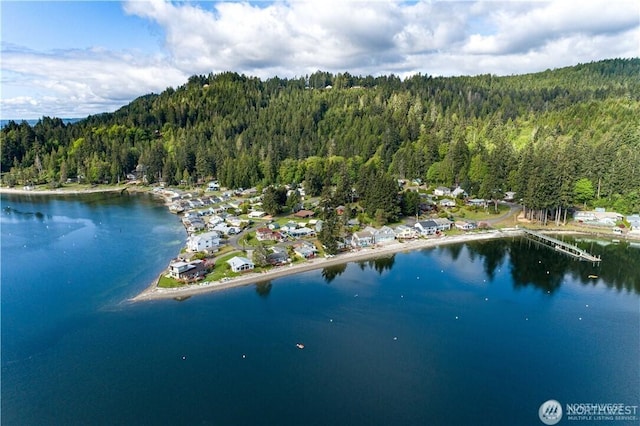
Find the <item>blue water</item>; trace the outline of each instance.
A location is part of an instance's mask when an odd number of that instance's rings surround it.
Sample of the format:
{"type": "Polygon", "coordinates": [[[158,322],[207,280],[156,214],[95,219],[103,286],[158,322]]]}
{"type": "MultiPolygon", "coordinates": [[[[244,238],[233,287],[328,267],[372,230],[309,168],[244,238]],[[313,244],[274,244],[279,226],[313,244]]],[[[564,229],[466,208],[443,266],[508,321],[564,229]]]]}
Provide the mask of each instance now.
{"type": "Polygon", "coordinates": [[[603,256],[602,266],[580,263],[517,239],[443,247],[287,277],[259,286],[249,286],[178,301],[170,300],[131,304],[126,300],[146,287],[184,242],[184,232],[177,218],[145,196],[95,196],[83,203],[77,199],[2,198],[1,240],[2,330],[2,424],[35,425],[139,424],[268,425],[398,424],[539,425],[538,408],[545,401],[639,404],[640,400],[640,250],[623,244],[585,247],[603,256]],[[305,343],[305,350],[296,349],[297,341],[305,343]]]}

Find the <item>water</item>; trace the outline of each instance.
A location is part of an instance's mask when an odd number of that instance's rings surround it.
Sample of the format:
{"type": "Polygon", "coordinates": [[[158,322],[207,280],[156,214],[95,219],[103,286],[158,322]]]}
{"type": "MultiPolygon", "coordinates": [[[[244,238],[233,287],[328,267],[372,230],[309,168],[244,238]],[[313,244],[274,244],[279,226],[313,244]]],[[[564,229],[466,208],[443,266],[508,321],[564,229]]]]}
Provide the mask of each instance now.
{"type": "MultiPolygon", "coordinates": [[[[18,124],[25,122],[31,126],[35,126],[41,119],[40,118],[36,119],[0,119],[0,129],[3,128],[12,121],[18,124]]],[[[72,124],[78,122],[84,118],[61,118],[64,124],[72,124]]]]}
{"type": "Polygon", "coordinates": [[[125,300],[142,290],[183,244],[184,233],[177,218],[145,197],[100,196],[83,203],[71,199],[2,198],[2,424],[36,425],[109,424],[262,424],[470,424],[539,425],[538,408],[545,401],[640,404],[640,355],[640,250],[623,244],[602,246],[588,242],[579,243],[604,258],[600,266],[577,262],[519,239],[443,247],[305,273],[262,284],[194,297],[181,302],[170,300],[131,304],[125,300]],[[305,344],[304,351],[296,348],[297,341],[305,344]]]}

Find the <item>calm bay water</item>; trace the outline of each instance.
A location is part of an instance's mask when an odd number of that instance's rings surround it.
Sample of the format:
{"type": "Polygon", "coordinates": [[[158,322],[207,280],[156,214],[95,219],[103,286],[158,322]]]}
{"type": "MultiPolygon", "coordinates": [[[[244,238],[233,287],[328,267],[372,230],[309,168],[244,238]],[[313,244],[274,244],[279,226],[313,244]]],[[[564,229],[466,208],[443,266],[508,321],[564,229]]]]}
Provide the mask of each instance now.
{"type": "Polygon", "coordinates": [[[603,246],[591,240],[579,243],[604,258],[600,267],[575,261],[519,239],[449,246],[305,273],[264,284],[204,295],[179,302],[172,300],[132,304],[125,301],[148,285],[183,245],[184,232],[178,219],[146,196],[96,195],[86,198],[3,197],[1,222],[2,370],[2,424],[30,425],[115,424],[291,425],[310,424],[499,424],[538,425],[539,404],[551,398],[564,403],[621,403],[640,406],[640,249],[623,243],[603,246]],[[305,350],[295,348],[297,341],[305,343],[305,350]]]}

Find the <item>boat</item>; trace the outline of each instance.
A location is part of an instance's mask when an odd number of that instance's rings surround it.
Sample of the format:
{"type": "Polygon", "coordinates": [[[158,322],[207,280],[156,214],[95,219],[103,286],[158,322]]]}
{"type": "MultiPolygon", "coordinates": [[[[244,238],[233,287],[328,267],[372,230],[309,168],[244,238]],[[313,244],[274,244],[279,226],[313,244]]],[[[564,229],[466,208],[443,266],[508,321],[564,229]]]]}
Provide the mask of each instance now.
{"type": "Polygon", "coordinates": [[[596,279],[599,277],[596,275],[588,275],[588,278],[592,279],[596,279]]]}
{"type": "Polygon", "coordinates": [[[296,346],[299,349],[304,349],[304,344],[300,343],[297,343],[296,346]]]}

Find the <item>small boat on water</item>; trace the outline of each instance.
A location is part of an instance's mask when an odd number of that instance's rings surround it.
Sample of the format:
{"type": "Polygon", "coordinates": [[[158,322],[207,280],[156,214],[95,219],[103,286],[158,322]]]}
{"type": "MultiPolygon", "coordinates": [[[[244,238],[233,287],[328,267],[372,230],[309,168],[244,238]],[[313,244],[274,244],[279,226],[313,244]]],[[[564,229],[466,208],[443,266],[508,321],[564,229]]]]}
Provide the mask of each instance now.
{"type": "Polygon", "coordinates": [[[304,349],[304,344],[300,343],[297,343],[296,346],[299,349],[304,349]]]}
{"type": "Polygon", "coordinates": [[[588,278],[592,279],[596,279],[599,277],[596,275],[588,275],[588,278]]]}

